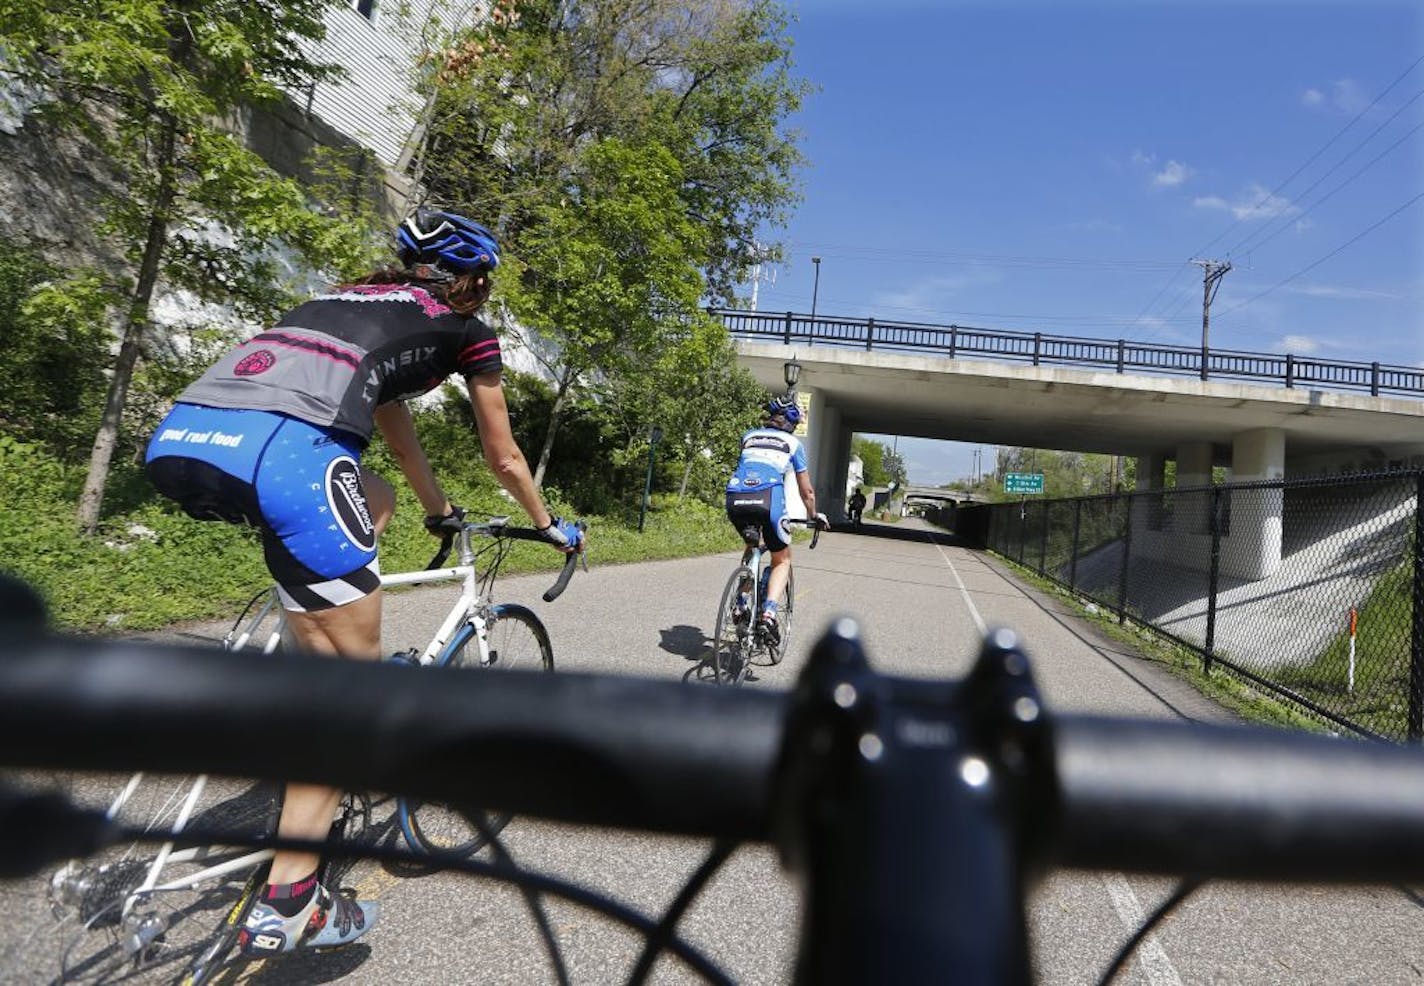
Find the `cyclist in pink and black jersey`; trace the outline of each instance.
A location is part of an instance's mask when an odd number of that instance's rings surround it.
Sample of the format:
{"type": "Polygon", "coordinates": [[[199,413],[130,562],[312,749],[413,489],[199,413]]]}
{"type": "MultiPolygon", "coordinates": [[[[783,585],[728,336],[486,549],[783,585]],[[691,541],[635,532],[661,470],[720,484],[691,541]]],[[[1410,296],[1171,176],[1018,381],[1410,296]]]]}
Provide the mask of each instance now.
{"type": "MultiPolygon", "coordinates": [[[[485,462],[554,548],[567,552],[583,550],[583,533],[548,511],[512,433],[502,386],[500,345],[493,331],[475,316],[490,294],[489,274],[499,265],[498,244],[487,229],[455,213],[422,208],[400,225],[396,237],[401,264],[309,300],[221,358],[183,393],[148,445],[147,473],[157,488],[194,516],[256,526],[296,644],[308,652],[367,659],[380,657],[381,594],[376,540],[394,512],[395,494],[389,483],[360,465],[361,455],[378,428],[426,514],[425,526],[436,535],[463,515],[446,497],[419,442],[406,399],[431,391],[455,372],[466,379],[485,462]]],[[[252,910],[239,939],[242,950],[251,956],[348,944],[372,927],[377,905],[332,893],[319,883],[317,855],[280,851],[273,859],[267,888],[252,910]]],[[[282,836],[320,840],[328,831],[340,794],[327,786],[288,784],[279,827],[282,836]]],[[[271,744],[275,764],[321,738],[320,696],[313,696],[310,735],[254,738],[271,744]]]]}
{"type": "Polygon", "coordinates": [[[808,517],[813,515],[824,530],[830,526],[825,514],[816,512],[816,494],[810,481],[804,445],[794,432],[802,417],[792,394],[769,401],[763,425],[742,435],[740,460],[726,487],[726,514],[733,525],[751,545],[762,539],[770,553],[772,565],[759,619],[773,641],[779,639],[777,599],[789,580],[791,560],[791,539],[786,490],[793,478],[808,517]]]}

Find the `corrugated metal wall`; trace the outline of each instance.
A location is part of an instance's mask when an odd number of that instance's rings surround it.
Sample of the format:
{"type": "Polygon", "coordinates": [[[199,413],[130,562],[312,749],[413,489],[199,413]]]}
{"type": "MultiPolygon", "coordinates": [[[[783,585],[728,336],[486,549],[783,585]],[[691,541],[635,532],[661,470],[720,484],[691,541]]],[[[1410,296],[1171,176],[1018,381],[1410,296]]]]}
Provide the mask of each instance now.
{"type": "Polygon", "coordinates": [[[486,14],[483,0],[457,0],[453,5],[437,0],[375,0],[373,18],[364,17],[353,4],[334,8],[327,15],[327,37],[316,54],[321,60],[341,65],[349,75],[344,81],[317,85],[313,91],[294,93],[294,101],[321,119],[371,149],[388,168],[397,165],[412,134],[421,105],[412,74],[416,57],[425,42],[421,39],[433,16],[444,24],[469,23],[486,14]]]}

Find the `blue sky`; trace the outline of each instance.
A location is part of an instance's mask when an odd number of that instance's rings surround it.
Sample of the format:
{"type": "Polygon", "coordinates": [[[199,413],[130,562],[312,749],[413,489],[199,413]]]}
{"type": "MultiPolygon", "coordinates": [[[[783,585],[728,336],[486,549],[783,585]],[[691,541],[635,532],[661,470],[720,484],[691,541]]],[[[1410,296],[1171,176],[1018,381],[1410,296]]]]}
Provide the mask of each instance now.
{"type": "MultiPolygon", "coordinates": [[[[1201,342],[1202,258],[1233,262],[1211,307],[1211,346],[1424,366],[1424,4],[1414,0],[1240,0],[1236,2],[1023,0],[790,0],[796,71],[817,87],[791,124],[803,134],[802,200],[783,231],[787,262],[757,286],[758,309],[810,311],[815,255],[822,257],[817,312],[1193,345],[1201,342]]],[[[912,481],[939,483],[972,473],[972,447],[901,438],[912,481]]]]}

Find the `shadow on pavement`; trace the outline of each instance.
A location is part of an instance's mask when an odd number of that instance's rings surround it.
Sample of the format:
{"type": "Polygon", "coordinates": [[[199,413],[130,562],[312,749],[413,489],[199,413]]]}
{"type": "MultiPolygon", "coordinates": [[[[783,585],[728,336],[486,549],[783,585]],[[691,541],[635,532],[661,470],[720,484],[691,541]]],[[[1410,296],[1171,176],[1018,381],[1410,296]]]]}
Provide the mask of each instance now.
{"type": "Polygon", "coordinates": [[[846,523],[833,523],[831,533],[884,540],[906,541],[935,543],[945,546],[968,547],[959,537],[949,531],[920,528],[905,528],[898,525],[876,523],[872,521],[864,521],[858,528],[846,523]]]}

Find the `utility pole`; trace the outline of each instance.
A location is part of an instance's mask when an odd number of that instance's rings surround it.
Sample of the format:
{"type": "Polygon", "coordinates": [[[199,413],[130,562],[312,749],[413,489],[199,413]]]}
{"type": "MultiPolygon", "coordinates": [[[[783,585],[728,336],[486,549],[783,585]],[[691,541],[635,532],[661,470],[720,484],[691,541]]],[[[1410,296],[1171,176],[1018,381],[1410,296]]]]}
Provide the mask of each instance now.
{"type": "Polygon", "coordinates": [[[1220,285],[1221,278],[1233,268],[1229,261],[1220,261],[1197,259],[1191,262],[1203,268],[1204,274],[1200,378],[1208,380],[1208,365],[1209,351],[1208,344],[1210,307],[1220,285]]]}

